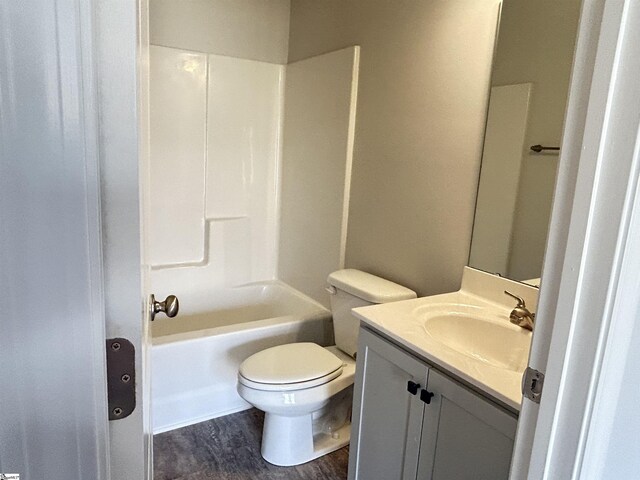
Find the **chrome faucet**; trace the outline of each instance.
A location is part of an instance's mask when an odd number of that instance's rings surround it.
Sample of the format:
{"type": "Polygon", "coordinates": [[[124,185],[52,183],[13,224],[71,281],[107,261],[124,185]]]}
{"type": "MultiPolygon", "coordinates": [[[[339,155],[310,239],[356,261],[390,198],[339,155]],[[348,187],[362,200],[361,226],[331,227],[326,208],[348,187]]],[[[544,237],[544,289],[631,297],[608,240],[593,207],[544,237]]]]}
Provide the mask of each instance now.
{"type": "Polygon", "coordinates": [[[516,307],[511,311],[510,316],[510,322],[519,326],[532,332],[535,318],[535,313],[530,312],[526,305],[524,300],[520,297],[510,292],[505,290],[504,293],[515,299],[517,303],[516,307]]]}

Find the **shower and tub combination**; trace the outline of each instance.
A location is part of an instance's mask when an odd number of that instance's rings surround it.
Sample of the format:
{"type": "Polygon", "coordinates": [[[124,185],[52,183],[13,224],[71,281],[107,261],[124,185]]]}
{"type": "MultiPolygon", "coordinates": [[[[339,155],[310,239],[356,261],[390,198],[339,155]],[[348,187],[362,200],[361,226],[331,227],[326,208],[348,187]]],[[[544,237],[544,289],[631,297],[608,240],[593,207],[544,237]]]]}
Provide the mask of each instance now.
{"type": "Polygon", "coordinates": [[[157,317],[152,326],[152,406],[154,434],[251,407],[236,392],[238,367],[244,359],[268,347],[295,342],[313,342],[323,346],[335,344],[325,281],[330,272],[343,268],[358,74],[359,48],[352,47],[285,65],[153,45],[150,54],[150,99],[151,139],[145,223],[145,253],[149,266],[148,289],[161,298],[172,293],[180,299],[180,313],[176,318],[157,317]]]}

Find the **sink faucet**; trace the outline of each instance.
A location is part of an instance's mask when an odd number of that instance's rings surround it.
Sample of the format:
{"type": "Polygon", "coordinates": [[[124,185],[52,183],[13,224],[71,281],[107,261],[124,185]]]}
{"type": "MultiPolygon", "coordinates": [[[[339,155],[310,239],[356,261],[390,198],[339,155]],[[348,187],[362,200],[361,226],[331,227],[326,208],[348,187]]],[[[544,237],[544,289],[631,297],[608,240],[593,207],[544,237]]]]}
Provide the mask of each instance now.
{"type": "Polygon", "coordinates": [[[534,321],[535,317],[535,313],[530,312],[526,305],[524,300],[520,297],[510,292],[505,290],[504,293],[515,299],[517,303],[516,307],[511,311],[510,316],[510,322],[528,330],[533,330],[534,321]]]}

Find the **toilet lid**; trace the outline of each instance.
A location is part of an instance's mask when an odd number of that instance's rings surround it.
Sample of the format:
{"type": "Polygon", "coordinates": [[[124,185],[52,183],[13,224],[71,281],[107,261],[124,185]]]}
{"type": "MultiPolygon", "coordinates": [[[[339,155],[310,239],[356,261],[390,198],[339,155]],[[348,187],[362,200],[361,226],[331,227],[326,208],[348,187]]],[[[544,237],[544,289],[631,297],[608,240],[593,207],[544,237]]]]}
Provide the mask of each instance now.
{"type": "Polygon", "coordinates": [[[342,360],[326,349],[314,343],[293,343],[269,348],[250,356],[241,364],[239,372],[241,376],[252,382],[275,385],[292,384],[307,382],[327,376],[340,370],[343,365],[342,360]]]}

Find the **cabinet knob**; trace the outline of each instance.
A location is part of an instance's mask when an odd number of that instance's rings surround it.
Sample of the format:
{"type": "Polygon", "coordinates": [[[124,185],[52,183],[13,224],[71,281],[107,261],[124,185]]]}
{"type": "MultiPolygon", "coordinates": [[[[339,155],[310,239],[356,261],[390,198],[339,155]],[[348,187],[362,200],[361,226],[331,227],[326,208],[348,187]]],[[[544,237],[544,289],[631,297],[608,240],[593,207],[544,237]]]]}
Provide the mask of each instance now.
{"type": "Polygon", "coordinates": [[[424,403],[429,404],[431,403],[431,399],[434,397],[434,393],[428,391],[424,389],[422,389],[420,394],[420,398],[424,403]]]}
{"type": "Polygon", "coordinates": [[[407,391],[413,395],[416,395],[418,391],[420,388],[420,384],[418,384],[412,381],[408,381],[407,386],[407,391]]]}

